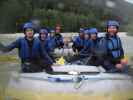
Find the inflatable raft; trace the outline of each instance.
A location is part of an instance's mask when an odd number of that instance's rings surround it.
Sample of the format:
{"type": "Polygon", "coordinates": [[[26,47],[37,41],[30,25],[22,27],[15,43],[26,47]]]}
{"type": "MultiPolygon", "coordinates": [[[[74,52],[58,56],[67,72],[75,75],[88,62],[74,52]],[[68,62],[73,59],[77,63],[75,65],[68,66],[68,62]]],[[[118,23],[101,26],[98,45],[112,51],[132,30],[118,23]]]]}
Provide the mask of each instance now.
{"type": "Polygon", "coordinates": [[[80,100],[90,100],[88,99],[97,100],[132,100],[133,98],[133,81],[132,77],[127,75],[116,73],[105,73],[104,69],[102,69],[102,67],[91,66],[77,65],[63,65],[61,66],[53,66],[54,72],[53,74],[48,74],[44,72],[38,73],[18,73],[14,72],[11,74],[11,78],[9,82],[9,84],[6,91],[6,100],[75,100],[73,99],[80,100]]]}

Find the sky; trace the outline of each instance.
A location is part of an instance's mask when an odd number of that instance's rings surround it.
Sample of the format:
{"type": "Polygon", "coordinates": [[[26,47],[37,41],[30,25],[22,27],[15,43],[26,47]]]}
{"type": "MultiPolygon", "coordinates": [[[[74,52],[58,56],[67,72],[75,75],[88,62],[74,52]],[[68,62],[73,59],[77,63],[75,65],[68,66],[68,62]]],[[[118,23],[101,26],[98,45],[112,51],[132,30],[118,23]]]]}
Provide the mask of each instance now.
{"type": "Polygon", "coordinates": [[[126,1],[133,4],[133,0],[124,0],[126,1]]]}

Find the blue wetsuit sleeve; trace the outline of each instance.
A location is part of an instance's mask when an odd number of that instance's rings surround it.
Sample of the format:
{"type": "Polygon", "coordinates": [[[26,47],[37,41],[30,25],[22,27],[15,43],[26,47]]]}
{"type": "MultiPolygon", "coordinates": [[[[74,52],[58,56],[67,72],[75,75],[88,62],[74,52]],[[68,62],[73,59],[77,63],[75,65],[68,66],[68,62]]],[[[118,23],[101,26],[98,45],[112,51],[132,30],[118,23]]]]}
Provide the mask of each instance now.
{"type": "Polygon", "coordinates": [[[5,52],[8,52],[14,49],[15,48],[19,48],[20,44],[20,39],[17,39],[17,40],[6,46],[3,47],[5,48],[1,51],[5,52]]]}
{"type": "Polygon", "coordinates": [[[79,50],[77,51],[81,51],[84,47],[84,44],[82,40],[78,39],[80,38],[78,36],[73,42],[73,46],[72,46],[74,51],[79,50]]]}
{"type": "Polygon", "coordinates": [[[48,39],[45,44],[45,48],[48,53],[50,52],[50,48],[48,43],[48,39]]]}
{"type": "Polygon", "coordinates": [[[47,60],[47,64],[48,63],[52,65],[53,64],[53,60],[52,59],[48,54],[48,53],[44,47],[43,46],[42,47],[40,43],[41,53],[41,55],[44,60],[47,60]]]}
{"type": "Polygon", "coordinates": [[[81,46],[80,42],[77,37],[74,42],[75,46],[76,47],[81,46]]]}

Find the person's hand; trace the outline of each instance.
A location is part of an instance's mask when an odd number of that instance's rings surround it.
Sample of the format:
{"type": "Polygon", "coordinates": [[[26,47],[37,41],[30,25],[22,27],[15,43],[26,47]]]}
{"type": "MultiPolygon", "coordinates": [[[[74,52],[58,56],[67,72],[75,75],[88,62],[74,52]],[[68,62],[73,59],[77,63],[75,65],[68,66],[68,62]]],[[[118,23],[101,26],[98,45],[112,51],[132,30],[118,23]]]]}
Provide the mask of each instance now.
{"type": "Polygon", "coordinates": [[[121,59],[121,64],[123,65],[127,65],[128,64],[128,60],[126,59],[121,59]]]}
{"type": "Polygon", "coordinates": [[[120,70],[123,69],[124,66],[121,64],[116,64],[116,68],[120,70]]]}

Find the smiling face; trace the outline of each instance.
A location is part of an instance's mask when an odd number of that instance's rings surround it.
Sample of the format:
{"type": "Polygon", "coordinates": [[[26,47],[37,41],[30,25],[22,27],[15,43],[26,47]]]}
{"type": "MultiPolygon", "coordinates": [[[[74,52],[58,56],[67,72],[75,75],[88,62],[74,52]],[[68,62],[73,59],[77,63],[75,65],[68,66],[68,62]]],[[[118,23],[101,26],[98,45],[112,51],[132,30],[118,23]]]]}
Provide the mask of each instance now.
{"type": "Polygon", "coordinates": [[[55,31],[52,31],[49,33],[50,37],[54,37],[55,33],[55,31]]]}
{"type": "Polygon", "coordinates": [[[28,28],[25,30],[25,34],[27,38],[33,38],[34,34],[34,30],[30,28],[28,28]]]}
{"type": "Polygon", "coordinates": [[[79,34],[80,38],[83,39],[84,37],[84,33],[82,32],[80,33],[79,34]]]}
{"type": "Polygon", "coordinates": [[[45,34],[44,32],[40,34],[40,36],[41,40],[45,40],[47,36],[46,33],[45,34]]]}
{"type": "Polygon", "coordinates": [[[110,26],[107,28],[107,33],[108,31],[109,35],[113,36],[114,35],[118,32],[118,30],[116,26],[110,26]]]}
{"type": "Polygon", "coordinates": [[[91,34],[90,36],[92,40],[96,40],[97,38],[97,34],[95,33],[96,34],[91,34]]]}
{"type": "Polygon", "coordinates": [[[87,41],[89,39],[89,35],[87,34],[84,35],[84,36],[87,41]]]}

